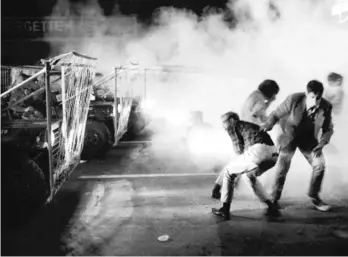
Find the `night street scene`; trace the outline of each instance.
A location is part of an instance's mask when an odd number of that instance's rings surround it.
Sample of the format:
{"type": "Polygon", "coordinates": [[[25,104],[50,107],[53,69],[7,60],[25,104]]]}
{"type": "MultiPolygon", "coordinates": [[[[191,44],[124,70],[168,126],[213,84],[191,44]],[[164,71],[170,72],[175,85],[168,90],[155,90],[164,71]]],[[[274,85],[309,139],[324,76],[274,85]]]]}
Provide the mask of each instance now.
{"type": "Polygon", "coordinates": [[[135,0],[2,0],[1,5],[1,256],[315,256],[348,256],[348,127],[344,122],[348,112],[348,0],[135,0]]]}

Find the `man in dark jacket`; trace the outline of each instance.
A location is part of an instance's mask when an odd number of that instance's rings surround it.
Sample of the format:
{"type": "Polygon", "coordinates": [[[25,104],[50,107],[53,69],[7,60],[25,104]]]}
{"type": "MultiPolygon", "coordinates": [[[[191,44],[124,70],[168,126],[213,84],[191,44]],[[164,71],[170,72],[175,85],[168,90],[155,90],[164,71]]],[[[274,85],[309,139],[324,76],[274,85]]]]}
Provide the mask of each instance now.
{"type": "Polygon", "coordinates": [[[324,89],[322,83],[313,79],[307,85],[307,89],[305,93],[296,93],[291,95],[274,111],[269,116],[266,123],[262,126],[262,130],[267,131],[271,130],[274,125],[279,122],[283,132],[279,137],[280,153],[279,159],[277,164],[275,181],[272,193],[273,200],[276,205],[278,204],[293,155],[298,147],[313,169],[312,177],[308,194],[316,208],[321,211],[327,211],[330,207],[324,203],[319,196],[320,191],[325,169],[325,163],[322,151],[323,147],[328,144],[333,133],[332,114],[332,105],[322,97],[324,89]],[[319,130],[323,131],[318,142],[318,136],[319,130]]]}
{"type": "Polygon", "coordinates": [[[238,115],[233,112],[228,112],[222,116],[223,125],[232,140],[233,146],[238,156],[237,158],[232,160],[223,170],[222,181],[222,185],[216,184],[213,193],[213,198],[219,198],[223,204],[222,208],[218,209],[213,208],[212,210],[213,214],[222,217],[226,220],[230,220],[230,206],[232,201],[235,182],[236,178],[242,174],[246,174],[257,197],[268,206],[267,214],[271,216],[277,216],[280,214],[278,209],[274,205],[259,182],[257,178],[259,176],[271,168],[277,163],[278,151],[269,135],[265,132],[260,131],[260,127],[258,125],[240,120],[238,115]]]}

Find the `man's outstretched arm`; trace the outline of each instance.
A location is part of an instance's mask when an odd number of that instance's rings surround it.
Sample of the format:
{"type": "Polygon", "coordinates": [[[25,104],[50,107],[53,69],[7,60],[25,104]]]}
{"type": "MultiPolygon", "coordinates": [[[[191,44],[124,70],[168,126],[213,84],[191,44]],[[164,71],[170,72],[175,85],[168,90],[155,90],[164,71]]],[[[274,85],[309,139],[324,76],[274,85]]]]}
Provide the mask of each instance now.
{"type": "Polygon", "coordinates": [[[266,103],[258,101],[251,109],[250,112],[252,116],[255,120],[258,120],[262,122],[266,122],[267,118],[266,113],[266,109],[267,111],[268,105],[266,103]]]}
{"type": "Polygon", "coordinates": [[[332,121],[332,106],[330,106],[326,113],[324,122],[323,123],[322,128],[322,132],[323,132],[320,138],[319,144],[323,146],[329,143],[332,136],[334,132],[334,127],[332,121]]]}
{"type": "Polygon", "coordinates": [[[312,151],[315,157],[319,156],[323,153],[322,152],[323,147],[329,143],[332,136],[334,132],[332,120],[332,106],[331,104],[325,114],[325,119],[321,128],[322,128],[322,134],[321,136],[318,144],[312,151]]]}
{"type": "Polygon", "coordinates": [[[261,126],[261,130],[268,131],[270,131],[277,122],[283,117],[289,114],[290,114],[293,101],[293,95],[289,95],[268,117],[264,125],[261,126]]]}

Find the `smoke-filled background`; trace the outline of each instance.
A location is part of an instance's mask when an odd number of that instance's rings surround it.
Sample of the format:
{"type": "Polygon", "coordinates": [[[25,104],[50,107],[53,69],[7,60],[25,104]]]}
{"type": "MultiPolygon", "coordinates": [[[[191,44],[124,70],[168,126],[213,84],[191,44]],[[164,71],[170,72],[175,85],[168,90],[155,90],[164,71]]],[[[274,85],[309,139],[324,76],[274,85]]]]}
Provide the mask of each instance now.
{"type": "MultiPolygon", "coordinates": [[[[220,115],[230,110],[239,112],[244,100],[265,79],[275,79],[281,88],[278,98],[270,108],[271,112],[288,94],[304,90],[308,80],[317,79],[326,84],[326,78],[329,72],[337,72],[348,78],[348,26],[333,21],[329,10],[334,1],[316,0],[246,0],[230,1],[224,10],[215,10],[207,8],[205,15],[200,17],[187,10],[167,8],[158,9],[153,15],[153,21],[150,26],[141,24],[133,17],[122,16],[115,5],[114,15],[105,17],[97,1],[90,0],[85,4],[72,4],[65,0],[59,0],[52,12],[53,17],[68,13],[70,18],[66,23],[75,28],[68,41],[51,43],[51,55],[74,50],[98,58],[98,70],[108,74],[112,67],[134,63],[147,67],[158,65],[186,66],[191,69],[177,71],[170,68],[147,72],[147,98],[153,102],[153,114],[163,116],[172,121],[170,133],[165,133],[158,142],[156,149],[163,154],[173,155],[174,151],[179,152],[177,147],[161,147],[164,137],[168,146],[171,137],[180,138],[175,134],[188,111],[201,110],[204,114],[204,120],[212,124],[216,129],[220,128],[220,115]],[[97,21],[82,26],[80,20],[93,18],[97,21]],[[234,18],[234,23],[228,23],[225,18],[228,11],[234,18]]],[[[346,160],[348,140],[344,132],[347,128],[335,116],[336,132],[332,140],[339,152],[327,151],[327,160],[328,168],[324,183],[324,192],[333,196],[347,194],[341,188],[348,186],[348,176],[346,160]]],[[[300,154],[295,154],[283,195],[291,196],[304,195],[308,188],[311,168],[300,154]]],[[[263,179],[268,186],[274,172],[269,172],[263,179]]],[[[346,117],[347,103],[341,116],[346,117]]],[[[47,41],[55,35],[47,34],[47,41]]]]}

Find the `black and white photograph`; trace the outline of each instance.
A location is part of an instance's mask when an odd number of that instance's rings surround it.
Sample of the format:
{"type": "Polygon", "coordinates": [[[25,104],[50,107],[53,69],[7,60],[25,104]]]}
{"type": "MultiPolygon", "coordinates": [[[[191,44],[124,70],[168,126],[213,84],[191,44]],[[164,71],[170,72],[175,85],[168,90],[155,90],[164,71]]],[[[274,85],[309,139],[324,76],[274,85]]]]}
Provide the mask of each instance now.
{"type": "Polygon", "coordinates": [[[348,0],[80,0],[2,0],[1,8],[1,256],[348,256],[348,125],[344,125],[348,110],[348,0]]]}

